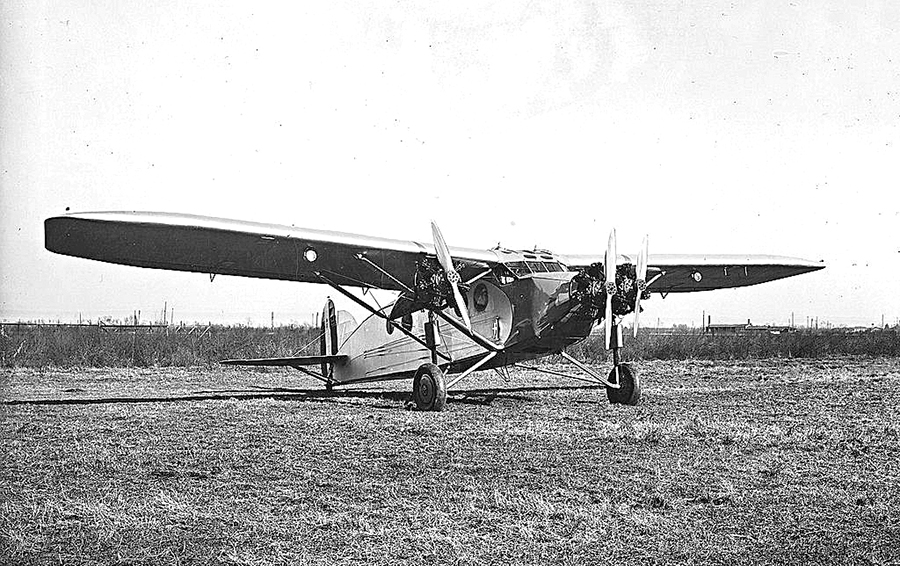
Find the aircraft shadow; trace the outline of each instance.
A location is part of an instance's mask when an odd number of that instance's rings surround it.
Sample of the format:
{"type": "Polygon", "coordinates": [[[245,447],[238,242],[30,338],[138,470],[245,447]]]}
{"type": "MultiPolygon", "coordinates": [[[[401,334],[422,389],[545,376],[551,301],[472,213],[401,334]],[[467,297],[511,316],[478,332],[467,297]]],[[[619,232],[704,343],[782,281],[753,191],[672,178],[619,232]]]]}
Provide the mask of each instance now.
{"type": "MultiPolygon", "coordinates": [[[[4,405],[84,405],[107,404],[164,403],[236,399],[244,400],[263,399],[271,399],[283,401],[338,402],[344,399],[380,399],[390,401],[411,403],[411,393],[407,391],[376,391],[351,389],[339,390],[279,388],[266,388],[258,387],[253,389],[221,390],[202,390],[183,395],[131,397],[25,399],[8,400],[0,402],[4,405]]],[[[491,405],[497,398],[518,401],[530,401],[534,399],[526,393],[552,391],[598,389],[598,386],[583,386],[551,387],[545,386],[497,388],[487,388],[464,390],[454,390],[448,394],[448,403],[454,403],[476,405],[491,405]]],[[[382,406],[378,408],[394,408],[394,406],[382,406]]]]}

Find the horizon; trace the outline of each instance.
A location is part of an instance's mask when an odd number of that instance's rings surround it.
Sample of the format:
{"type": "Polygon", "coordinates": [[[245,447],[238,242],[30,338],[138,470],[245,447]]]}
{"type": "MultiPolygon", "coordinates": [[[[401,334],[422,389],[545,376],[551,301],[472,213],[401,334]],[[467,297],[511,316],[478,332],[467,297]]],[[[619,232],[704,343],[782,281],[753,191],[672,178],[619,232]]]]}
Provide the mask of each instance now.
{"type": "MultiPolygon", "coordinates": [[[[101,323],[113,325],[196,326],[212,325],[260,328],[315,327],[319,324],[319,313],[313,313],[307,316],[285,316],[273,311],[266,313],[239,313],[229,312],[230,320],[215,320],[211,317],[192,316],[171,318],[174,314],[174,308],[168,314],[163,322],[162,309],[146,311],[137,308],[129,312],[86,316],[80,312],[71,318],[53,317],[10,318],[6,317],[0,319],[0,324],[78,325],[91,326],[101,323]],[[240,314],[248,315],[241,319],[240,314]]],[[[711,317],[705,326],[728,325],[741,325],[783,327],[818,330],[835,329],[872,328],[876,329],[900,327],[900,318],[874,321],[836,321],[822,317],[806,315],[792,319],[790,313],[785,321],[772,320],[738,319],[733,317],[728,319],[717,319],[715,313],[703,311],[697,318],[683,319],[668,317],[657,317],[653,319],[643,319],[641,331],[663,328],[687,327],[691,329],[704,327],[702,316],[711,317]]],[[[633,315],[628,315],[622,323],[623,328],[633,328],[633,315]]],[[[603,328],[602,324],[596,324],[593,331],[603,328]]],[[[354,319],[360,324],[363,319],[354,315],[354,319]]],[[[363,316],[370,316],[363,311],[363,316]]]]}

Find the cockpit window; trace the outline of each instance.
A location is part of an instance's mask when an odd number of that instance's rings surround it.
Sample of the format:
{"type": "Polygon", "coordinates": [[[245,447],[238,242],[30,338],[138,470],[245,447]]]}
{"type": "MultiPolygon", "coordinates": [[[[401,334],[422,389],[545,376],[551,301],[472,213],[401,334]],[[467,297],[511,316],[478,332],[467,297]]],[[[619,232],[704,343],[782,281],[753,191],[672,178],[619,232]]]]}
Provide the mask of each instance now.
{"type": "Polygon", "coordinates": [[[563,267],[559,263],[555,262],[545,262],[544,264],[548,272],[560,272],[564,271],[563,267]]]}
{"type": "Polygon", "coordinates": [[[531,272],[524,262],[511,262],[504,264],[511,272],[517,276],[522,276],[529,275],[531,272]]]}

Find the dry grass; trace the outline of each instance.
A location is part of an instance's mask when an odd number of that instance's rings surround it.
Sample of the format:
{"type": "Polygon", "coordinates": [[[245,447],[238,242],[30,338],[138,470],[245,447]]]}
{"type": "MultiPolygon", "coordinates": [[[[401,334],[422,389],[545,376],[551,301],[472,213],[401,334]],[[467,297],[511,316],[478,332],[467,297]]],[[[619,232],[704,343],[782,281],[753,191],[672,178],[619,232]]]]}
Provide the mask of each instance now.
{"type": "MultiPolygon", "coordinates": [[[[836,356],[900,356],[900,327],[855,332],[845,329],[802,330],[777,334],[754,332],[735,334],[708,334],[699,330],[685,329],[676,333],[657,333],[652,330],[642,331],[636,339],[626,338],[624,352],[631,359],[648,360],[652,359],[665,360],[705,359],[710,360],[789,358],[824,358],[836,356]]],[[[608,355],[601,335],[594,335],[570,348],[570,352],[584,359],[596,362],[606,360],[608,355]]]]}
{"type": "Polygon", "coordinates": [[[275,357],[318,353],[319,329],[307,326],[266,328],[215,325],[207,326],[159,328],[151,330],[93,326],[16,325],[12,324],[0,328],[0,367],[129,367],[218,365],[219,360],[234,357],[275,357]]]}
{"type": "Polygon", "coordinates": [[[2,399],[132,397],[208,394],[209,399],[171,402],[0,406],[0,564],[254,564],[445,563],[449,564],[746,563],[818,563],[887,564],[900,562],[900,367],[896,359],[857,358],[852,360],[727,362],[649,362],[642,365],[646,403],[636,408],[609,406],[601,390],[560,387],[535,373],[515,373],[508,383],[485,373],[466,383],[468,393],[455,394],[445,413],[431,414],[404,410],[407,384],[330,398],[283,390],[267,399],[239,398],[268,388],[311,387],[312,383],[293,372],[204,369],[134,370],[2,370],[2,399]]]}
{"type": "MultiPolygon", "coordinates": [[[[219,360],[230,358],[277,357],[318,353],[319,329],[306,326],[294,327],[258,328],[239,326],[173,327],[169,329],[135,330],[92,327],[30,326],[8,325],[0,328],[0,367],[92,367],[217,366],[219,360]]],[[[900,328],[856,332],[837,330],[803,331],[780,334],[713,335],[689,330],[675,334],[659,334],[648,328],[635,339],[627,338],[623,354],[628,359],[647,360],[805,358],[825,358],[839,355],[900,356],[900,328]]],[[[608,356],[601,336],[595,335],[569,348],[568,352],[583,360],[596,363],[606,361],[608,356]]]]}

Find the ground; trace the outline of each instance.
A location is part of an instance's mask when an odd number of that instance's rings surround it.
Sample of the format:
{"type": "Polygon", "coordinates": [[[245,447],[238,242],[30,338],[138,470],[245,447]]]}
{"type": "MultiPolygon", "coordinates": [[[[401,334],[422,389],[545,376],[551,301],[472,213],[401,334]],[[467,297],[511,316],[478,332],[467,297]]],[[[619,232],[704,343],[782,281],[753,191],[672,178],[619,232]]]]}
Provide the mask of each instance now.
{"type": "Polygon", "coordinates": [[[452,395],[444,413],[408,411],[408,382],[331,397],[303,392],[315,383],[295,372],[236,369],[3,369],[0,379],[0,564],[278,564],[417,563],[490,564],[803,563],[900,564],[900,359],[844,358],[814,361],[648,362],[640,364],[645,396],[640,407],[609,406],[604,392],[519,370],[506,381],[489,372],[463,383],[468,393],[452,395]],[[71,399],[71,404],[15,404],[22,399],[71,399]]]}

